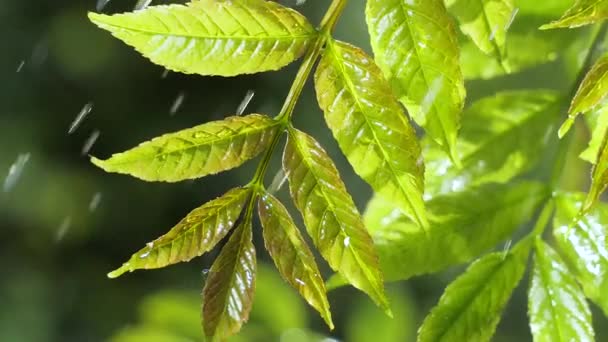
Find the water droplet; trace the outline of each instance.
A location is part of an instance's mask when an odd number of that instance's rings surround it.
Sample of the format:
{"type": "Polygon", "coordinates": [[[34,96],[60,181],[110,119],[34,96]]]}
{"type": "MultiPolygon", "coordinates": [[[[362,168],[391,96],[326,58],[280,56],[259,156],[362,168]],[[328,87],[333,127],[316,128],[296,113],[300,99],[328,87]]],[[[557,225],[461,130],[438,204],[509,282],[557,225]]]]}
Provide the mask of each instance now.
{"type": "Polygon", "coordinates": [[[3,188],[4,192],[8,192],[12,190],[18,181],[22,173],[25,166],[30,158],[30,153],[24,153],[19,155],[16,161],[10,166],[8,174],[4,181],[3,188]]]}
{"type": "Polygon", "coordinates": [[[210,269],[208,268],[206,268],[202,270],[202,274],[205,276],[209,274],[208,273],[210,272],[210,269]]]}
{"type": "Polygon", "coordinates": [[[242,115],[246,109],[253,97],[254,97],[255,93],[253,90],[248,90],[244,98],[240,104],[237,109],[236,114],[238,116],[242,115]]]}
{"type": "Polygon", "coordinates": [[[145,245],[149,248],[152,249],[154,246],[154,242],[149,242],[145,245]]]}
{"type": "Polygon", "coordinates": [[[68,133],[69,134],[71,134],[76,131],[76,130],[89,113],[93,110],[93,104],[94,103],[90,102],[84,105],[84,106],[76,117],[72,122],[69,128],[68,133]]]}
{"type": "Polygon", "coordinates": [[[25,64],[25,62],[23,59],[19,64],[16,70],[17,73],[21,72],[21,71],[23,68],[25,64]]]}
{"type": "Polygon", "coordinates": [[[143,253],[139,256],[141,260],[142,259],[147,258],[149,256],[150,252],[151,251],[145,251],[147,252],[143,253]]]}
{"type": "Polygon", "coordinates": [[[348,247],[350,244],[350,237],[345,237],[343,242],[345,247],[348,247]]]}
{"type": "Polygon", "coordinates": [[[96,130],[91,133],[91,134],[87,139],[84,144],[81,151],[81,155],[87,155],[90,150],[98,138],[100,134],[100,130],[96,130]]]}
{"type": "Polygon", "coordinates": [[[298,278],[293,279],[296,280],[294,281],[300,285],[305,286],[306,284],[305,282],[298,278]]]}
{"type": "Polygon", "coordinates": [[[100,203],[102,196],[103,195],[99,192],[96,192],[93,196],[89,204],[88,210],[91,212],[95,211],[98,207],[100,203]]]}
{"type": "Polygon", "coordinates": [[[57,231],[55,238],[55,242],[60,242],[64,237],[70,228],[72,223],[72,219],[71,216],[66,216],[61,223],[57,231]]]}
{"type": "Polygon", "coordinates": [[[185,93],[184,92],[180,92],[174,101],[170,109],[170,114],[171,116],[175,115],[182,105],[184,101],[185,97],[185,93]]]}

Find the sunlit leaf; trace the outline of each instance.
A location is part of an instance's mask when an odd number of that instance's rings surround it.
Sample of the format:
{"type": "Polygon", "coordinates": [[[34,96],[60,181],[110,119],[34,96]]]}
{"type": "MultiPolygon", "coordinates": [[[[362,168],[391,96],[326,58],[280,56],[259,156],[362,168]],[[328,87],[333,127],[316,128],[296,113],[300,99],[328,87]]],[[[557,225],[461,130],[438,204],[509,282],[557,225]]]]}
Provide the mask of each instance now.
{"type": "Polygon", "coordinates": [[[569,111],[569,116],[560,129],[559,132],[560,137],[566,134],[572,125],[575,119],[578,114],[588,112],[602,101],[608,93],[608,56],[605,56],[596,62],[586,75],[581,83],[577,92],[572,101],[569,111]]]}
{"type": "Polygon", "coordinates": [[[214,262],[211,268],[203,290],[203,306],[202,310],[203,324],[205,335],[212,341],[222,341],[239,331],[243,323],[247,321],[252,305],[255,287],[256,261],[255,249],[252,241],[251,222],[247,218],[237,228],[214,262]]]}
{"type": "Polygon", "coordinates": [[[464,112],[463,125],[457,146],[462,165],[461,170],[429,143],[425,151],[427,159],[426,182],[426,190],[430,196],[441,193],[455,191],[489,182],[505,182],[534,166],[541,158],[552,141],[560,116],[558,96],[555,92],[542,90],[527,90],[502,92],[477,101],[464,112]]]}
{"type": "Polygon", "coordinates": [[[427,202],[430,220],[430,227],[427,233],[406,217],[390,203],[376,195],[370,202],[364,216],[366,226],[372,235],[379,255],[382,269],[387,280],[407,279],[413,276],[440,271],[449,266],[468,262],[511,236],[515,230],[530,220],[538,208],[550,195],[548,188],[540,183],[523,182],[507,185],[489,184],[462,192],[438,196],[427,202]]]}
{"type": "Polygon", "coordinates": [[[587,124],[592,134],[588,147],[580,154],[580,158],[594,164],[596,164],[601,145],[604,140],[604,137],[608,131],[608,105],[602,104],[597,107],[587,115],[585,117],[587,124]]]}
{"type": "Polygon", "coordinates": [[[595,302],[608,314],[608,272],[608,205],[599,203],[583,216],[577,217],[583,204],[585,194],[561,194],[557,199],[556,213],[554,223],[554,234],[559,248],[566,262],[573,267],[574,272],[582,286],[586,296],[595,302]]]}
{"type": "Polygon", "coordinates": [[[447,287],[438,303],[427,317],[419,330],[418,342],[434,341],[490,341],[493,334],[512,292],[519,282],[526,268],[530,245],[527,239],[515,246],[511,252],[507,253],[502,252],[489,254],[479,259],[469,266],[467,270],[447,287]]]}
{"type": "Polygon", "coordinates": [[[148,181],[159,181],[174,182],[201,177],[233,168],[256,156],[267,148],[278,127],[279,123],[266,116],[257,114],[252,114],[247,116],[237,116],[226,118],[225,120],[209,122],[195,127],[164,135],[143,143],[134,148],[122,153],[115,154],[107,160],[91,159],[93,163],[108,172],[127,174],[148,181]]]}
{"type": "Polygon", "coordinates": [[[538,16],[558,16],[564,13],[572,4],[573,0],[552,0],[548,1],[528,0],[515,0],[515,4],[519,11],[519,13],[526,15],[527,14],[538,16]]]}
{"type": "Polygon", "coordinates": [[[153,241],[136,253],[124,264],[118,269],[108,274],[112,279],[125,273],[139,269],[154,269],[189,260],[211,250],[230,231],[240,215],[244,205],[251,193],[250,188],[234,188],[221,197],[211,201],[192,211],[166,234],[153,241]]]}
{"type": "Polygon", "coordinates": [[[565,28],[571,28],[591,24],[608,18],[608,0],[576,0],[574,4],[565,12],[561,18],[548,24],[541,26],[541,29],[565,28]]]}
{"type": "Polygon", "coordinates": [[[552,248],[539,239],[536,241],[533,273],[528,295],[528,313],[530,320],[530,326],[535,342],[547,342],[594,341],[594,333],[592,325],[591,312],[583,293],[567,266],[552,248]]]}
{"type": "Polygon", "coordinates": [[[596,161],[592,169],[591,185],[584,206],[585,211],[592,207],[599,199],[601,194],[603,193],[608,185],[608,135],[605,135],[602,140],[598,153],[596,161]]]}
{"type": "Polygon", "coordinates": [[[290,129],[288,142],[283,155],[283,167],[288,178],[291,196],[302,215],[308,232],[320,253],[328,262],[331,268],[343,275],[352,285],[368,294],[379,306],[389,312],[388,305],[384,290],[383,277],[379,268],[378,259],[371,237],[366,230],[359,213],[351,197],[348,193],[333,162],[321,146],[310,136],[294,129],[290,129]]]}
{"type": "Polygon", "coordinates": [[[342,150],[358,175],[368,182],[374,190],[394,202],[423,226],[427,225],[424,204],[422,199],[424,168],[416,135],[399,103],[393,95],[379,68],[375,66],[374,61],[360,49],[346,43],[329,41],[315,76],[315,82],[318,101],[325,113],[326,120],[342,150]]]}
{"type": "Polygon", "coordinates": [[[303,54],[307,46],[316,37],[316,32],[304,17],[296,11],[271,1],[255,0],[228,1],[222,0],[199,0],[183,5],[169,5],[153,6],[139,11],[112,16],[90,13],[89,18],[99,27],[109,31],[115,36],[134,48],[153,62],[173,71],[206,75],[230,76],[278,69],[292,62],[303,54]]]}
{"type": "Polygon", "coordinates": [[[367,0],[366,5],[366,17],[376,61],[384,72],[401,102],[405,105],[416,122],[425,128],[428,134],[446,151],[453,155],[465,94],[464,82],[459,65],[459,52],[456,31],[442,0],[367,0]]]}
{"type": "Polygon", "coordinates": [[[299,291],[306,301],[318,311],[331,329],[333,328],[324,282],[316,263],[313,255],[285,207],[275,198],[270,194],[266,193],[260,197],[258,205],[259,214],[263,229],[263,234],[266,247],[270,254],[283,278],[290,284],[299,291]]]}

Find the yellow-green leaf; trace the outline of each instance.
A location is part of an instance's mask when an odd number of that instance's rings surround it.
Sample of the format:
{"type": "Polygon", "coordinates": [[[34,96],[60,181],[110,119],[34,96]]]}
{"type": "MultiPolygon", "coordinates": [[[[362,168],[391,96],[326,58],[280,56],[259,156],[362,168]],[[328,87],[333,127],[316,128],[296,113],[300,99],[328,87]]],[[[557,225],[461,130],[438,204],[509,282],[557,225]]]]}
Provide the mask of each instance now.
{"type": "Polygon", "coordinates": [[[575,3],[565,12],[561,18],[548,24],[546,24],[540,27],[542,29],[565,28],[572,28],[595,23],[608,18],[608,0],[575,0],[575,3]]]}
{"type": "Polygon", "coordinates": [[[195,127],[164,135],[143,143],[134,148],[122,153],[115,154],[107,160],[92,159],[93,163],[108,172],[127,174],[148,181],[157,181],[174,182],[201,177],[237,167],[266,149],[277,130],[279,123],[266,116],[257,114],[230,117],[220,121],[209,122],[195,127]]]}
{"type": "Polygon", "coordinates": [[[372,59],[360,49],[346,43],[329,41],[316,73],[315,82],[318,101],[325,114],[326,121],[339,145],[357,174],[369,183],[376,192],[393,201],[423,227],[427,225],[426,215],[422,198],[424,169],[420,149],[415,132],[402,108],[392,93],[389,85],[372,59]]]}
{"type": "Polygon", "coordinates": [[[243,323],[247,321],[250,313],[255,289],[256,263],[255,249],[252,241],[251,222],[246,218],[244,222],[239,225],[222,250],[210,269],[203,291],[203,305],[202,309],[203,325],[205,334],[210,341],[224,341],[239,331],[243,323]]]}
{"type": "Polygon", "coordinates": [[[569,111],[569,116],[560,129],[559,132],[560,137],[566,134],[572,125],[576,117],[581,113],[588,112],[601,102],[608,94],[608,56],[605,56],[597,61],[582,81],[577,92],[572,101],[569,111]]]}
{"type": "Polygon", "coordinates": [[[366,17],[376,61],[390,82],[399,99],[406,107],[416,122],[425,128],[427,133],[446,151],[453,156],[465,95],[464,83],[459,64],[459,52],[456,31],[442,0],[367,0],[366,5],[366,17]]]}
{"type": "Polygon", "coordinates": [[[528,296],[528,313],[530,320],[530,326],[535,342],[546,342],[595,341],[591,313],[585,297],[575,279],[560,256],[549,246],[538,238],[535,248],[534,266],[528,296]]]}
{"type": "Polygon", "coordinates": [[[306,18],[294,10],[285,7],[275,2],[260,0],[199,0],[183,5],[168,5],[154,6],[135,12],[109,16],[100,14],[89,13],[90,20],[134,48],[153,62],[173,71],[196,74],[229,76],[275,70],[285,66],[301,56],[317,34],[306,18]]]}
{"type": "Polygon", "coordinates": [[[383,277],[379,267],[377,255],[371,237],[366,230],[361,217],[351,197],[347,191],[333,162],[321,146],[310,136],[292,128],[289,132],[289,137],[283,156],[283,167],[288,178],[291,196],[302,215],[308,232],[317,248],[332,269],[340,273],[350,284],[366,293],[380,306],[390,312],[384,290],[383,277]]]}
{"type": "Polygon", "coordinates": [[[604,103],[597,107],[587,115],[585,117],[588,127],[591,131],[591,139],[587,148],[578,156],[582,159],[596,165],[599,152],[605,136],[608,131],[608,104],[604,103]]]}
{"type": "Polygon", "coordinates": [[[603,138],[597,155],[596,162],[593,166],[592,171],[591,184],[584,206],[583,210],[587,211],[599,200],[600,196],[608,186],[608,133],[603,138]]]}
{"type": "Polygon", "coordinates": [[[334,328],[323,279],[318,268],[312,253],[286,209],[281,202],[270,194],[266,193],[259,198],[258,207],[260,219],[263,229],[264,241],[267,249],[282,277],[300,293],[308,303],[318,311],[331,329],[334,328]]]}
{"type": "Polygon", "coordinates": [[[107,275],[112,278],[116,278],[126,272],[130,272],[139,269],[151,269],[160,268],[183,261],[188,261],[209,251],[230,231],[240,215],[245,203],[251,194],[251,190],[247,188],[235,188],[218,198],[211,201],[192,211],[166,234],[149,243],[143,248],[137,252],[125,263],[118,269],[107,275]]]}

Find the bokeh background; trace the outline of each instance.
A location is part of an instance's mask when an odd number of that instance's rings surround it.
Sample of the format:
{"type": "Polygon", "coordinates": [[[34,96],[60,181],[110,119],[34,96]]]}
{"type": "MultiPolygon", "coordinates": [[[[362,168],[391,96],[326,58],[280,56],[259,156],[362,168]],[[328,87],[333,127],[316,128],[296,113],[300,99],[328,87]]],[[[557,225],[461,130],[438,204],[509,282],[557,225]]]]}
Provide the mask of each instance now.
{"type": "MultiPolygon", "coordinates": [[[[104,173],[88,162],[87,153],[103,158],[158,135],[233,114],[248,91],[256,93],[246,111],[276,115],[299,63],[278,72],[232,78],[188,76],[165,72],[87,21],[86,14],[101,5],[95,0],[1,0],[0,7],[0,235],[0,341],[106,341],[127,342],[201,341],[200,314],[200,294],[206,272],[217,252],[161,270],[140,271],[110,281],[105,274],[120,265],[136,250],[163,233],[193,208],[251,179],[256,162],[248,162],[244,167],[200,180],[172,184],[146,183],[126,176],[104,173]],[[72,122],[85,106],[91,110],[72,134],[67,134],[72,122]]],[[[279,278],[262,246],[258,224],[255,231],[260,271],[252,318],[235,341],[414,341],[416,329],[439,297],[447,283],[464,269],[459,266],[438,274],[387,285],[395,317],[391,321],[361,293],[346,287],[329,293],[337,330],[330,332],[315,313],[279,278]]],[[[548,62],[511,76],[468,82],[469,102],[502,89],[546,87],[568,92],[583,57],[586,29],[550,36],[560,42],[548,62]]],[[[371,195],[370,188],[356,177],[335,145],[315,102],[313,88],[308,85],[295,112],[295,125],[316,137],[335,160],[361,211],[371,195]]],[[[527,324],[525,292],[528,279],[523,279],[505,312],[494,341],[531,341],[527,324]]],[[[364,1],[351,1],[337,29],[336,36],[370,50],[364,16],[364,1]]],[[[535,13],[535,2],[549,3],[556,18],[571,1],[567,0],[521,0],[521,16],[515,19],[514,31],[524,19],[538,24],[550,20],[535,13]]],[[[574,189],[585,189],[589,168],[571,157],[563,186],[574,189]]],[[[297,7],[317,24],[330,1],[309,1],[297,7]]],[[[131,10],[137,0],[110,0],[102,10],[107,13],[131,10]]],[[[608,322],[594,306],[598,342],[608,340],[608,322]]],[[[574,146],[583,146],[588,137],[582,129],[574,146]]],[[[274,159],[267,185],[278,169],[278,161],[274,159]]],[[[284,187],[277,194],[290,206],[284,187]]],[[[285,5],[296,6],[295,0],[284,0],[285,5]]],[[[531,37],[529,49],[537,48],[531,37]]]]}

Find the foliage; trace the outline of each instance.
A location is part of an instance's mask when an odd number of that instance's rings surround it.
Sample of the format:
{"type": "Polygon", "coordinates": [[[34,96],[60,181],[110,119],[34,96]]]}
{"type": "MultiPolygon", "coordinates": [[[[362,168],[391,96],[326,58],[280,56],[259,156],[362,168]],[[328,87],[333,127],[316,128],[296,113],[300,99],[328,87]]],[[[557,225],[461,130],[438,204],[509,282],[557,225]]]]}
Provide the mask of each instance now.
{"type": "Polygon", "coordinates": [[[374,57],[354,45],[333,39],[332,32],[347,1],[333,0],[318,29],[296,10],[267,0],[195,0],[187,4],[153,6],[131,13],[112,15],[90,14],[90,20],[166,69],[190,74],[230,76],[276,70],[305,56],[280,113],[273,117],[262,114],[237,115],[158,137],[104,160],[92,158],[92,162],[106,171],[126,174],[148,181],[176,182],[205,176],[235,168],[262,154],[252,181],[192,211],[169,232],[146,245],[109,276],[114,278],[128,271],[163,267],[202,255],[226,240],[211,268],[203,289],[202,310],[204,333],[208,339],[222,341],[237,333],[250,316],[254,299],[257,268],[253,232],[256,203],[265,246],[283,278],[334,328],[326,289],[349,283],[366,294],[390,316],[392,312],[384,291],[384,280],[400,280],[476,260],[448,286],[418,331],[418,341],[490,341],[512,293],[527,270],[529,255],[534,254],[528,295],[530,325],[535,341],[594,340],[587,297],[608,313],[608,263],[607,236],[608,206],[597,201],[608,184],[607,84],[607,58],[596,56],[607,30],[606,24],[594,24],[608,17],[608,0],[579,0],[558,20],[540,27],[546,29],[592,24],[591,45],[583,47],[585,59],[570,95],[541,89],[504,90],[475,101],[465,109],[465,78],[492,78],[553,59],[565,42],[572,42],[586,31],[541,34],[535,19],[555,16],[555,8],[532,5],[533,0],[367,0],[365,12],[374,57]],[[294,106],[317,62],[314,78],[317,99],[329,129],[352,168],[375,191],[364,215],[360,214],[331,157],[312,136],[293,127],[294,106]],[[592,111],[593,138],[582,157],[593,164],[591,191],[586,195],[562,191],[559,181],[570,139],[566,134],[578,114],[592,111]],[[264,186],[270,160],[286,135],[281,164],[294,203],[301,215],[311,243],[336,274],[326,286],[314,254],[285,205],[264,186]],[[509,250],[485,254],[502,241],[515,239],[517,230],[535,218],[537,223],[509,250]],[[554,246],[542,238],[553,215],[554,246]],[[528,170],[543,169],[549,176],[530,179],[528,170]],[[413,121],[425,132],[420,139],[413,121]]]}

